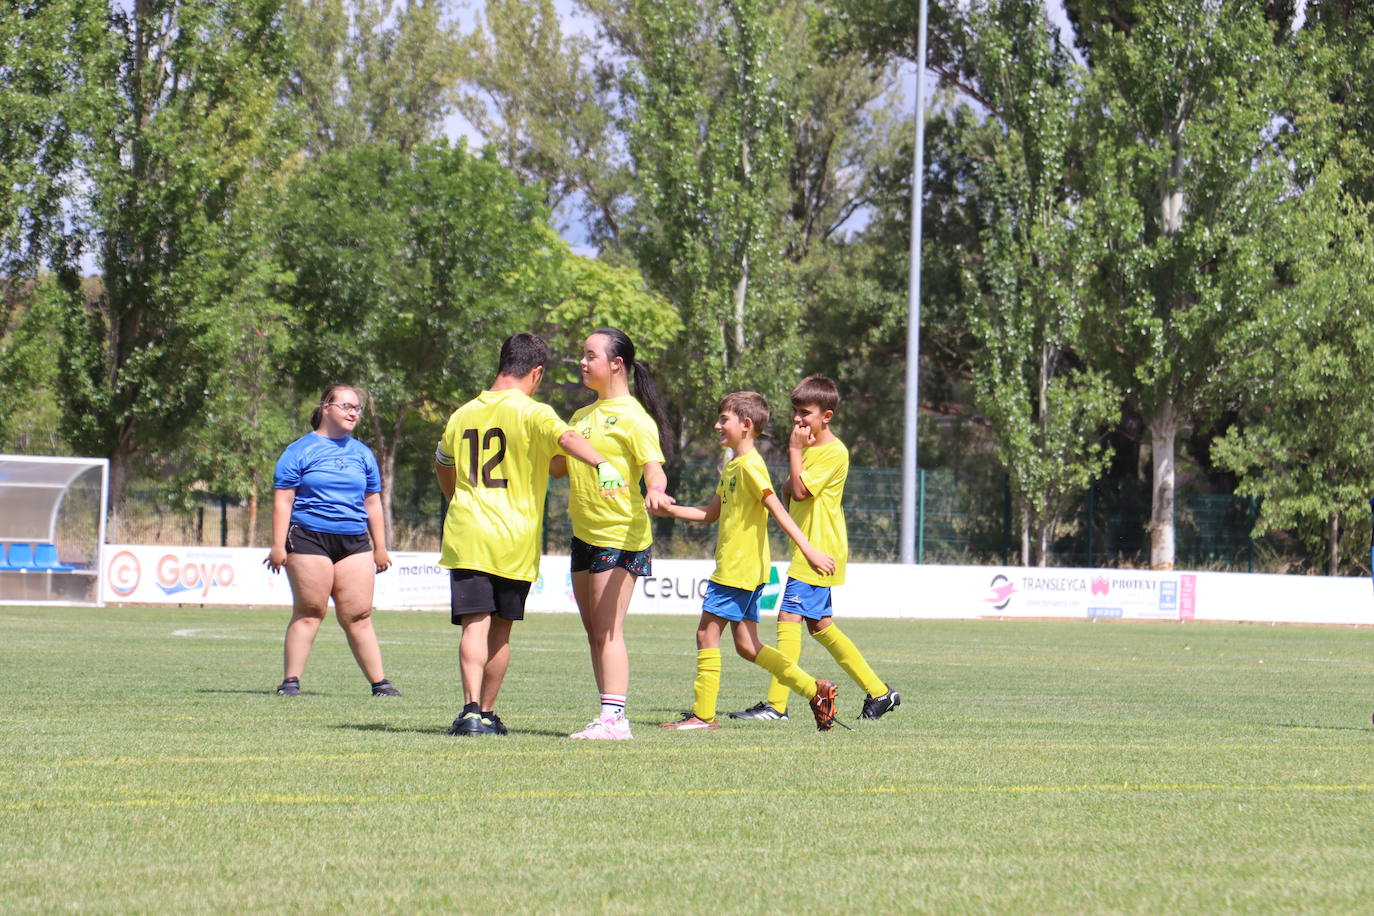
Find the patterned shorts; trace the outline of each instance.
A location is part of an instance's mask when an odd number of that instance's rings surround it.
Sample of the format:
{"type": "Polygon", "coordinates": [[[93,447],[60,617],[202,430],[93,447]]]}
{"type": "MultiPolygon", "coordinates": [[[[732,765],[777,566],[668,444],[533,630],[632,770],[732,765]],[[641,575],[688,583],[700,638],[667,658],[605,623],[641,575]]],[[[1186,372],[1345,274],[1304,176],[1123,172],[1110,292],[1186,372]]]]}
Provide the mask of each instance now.
{"type": "Polygon", "coordinates": [[[652,547],[637,551],[591,545],[574,536],[571,541],[571,572],[588,571],[592,573],[604,572],[618,567],[626,569],[632,576],[643,577],[651,575],[652,547]]]}

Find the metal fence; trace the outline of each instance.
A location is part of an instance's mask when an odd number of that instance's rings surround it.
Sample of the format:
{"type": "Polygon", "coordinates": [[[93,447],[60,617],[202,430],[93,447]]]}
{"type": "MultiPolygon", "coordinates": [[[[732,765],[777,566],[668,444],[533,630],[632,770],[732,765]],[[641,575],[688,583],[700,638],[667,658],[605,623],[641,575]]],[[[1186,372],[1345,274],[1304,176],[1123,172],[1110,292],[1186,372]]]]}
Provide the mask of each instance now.
{"type": "MultiPolygon", "coordinates": [[[[1012,564],[1020,561],[1019,528],[1005,474],[994,471],[926,470],[918,474],[916,538],[917,562],[949,564],[1012,564]]],[[[1084,567],[1141,567],[1149,565],[1149,484],[1143,481],[1099,481],[1069,504],[1055,531],[1049,558],[1050,565],[1084,567]]],[[[179,544],[269,545],[271,529],[271,491],[262,494],[251,532],[248,506],[207,495],[188,510],[175,510],[159,500],[154,487],[131,487],[126,501],[123,539],[132,542],[179,544]]],[[[1235,496],[1180,492],[1176,501],[1176,565],[1187,568],[1256,570],[1256,544],[1250,537],[1257,507],[1254,501],[1235,496]]],[[[898,562],[900,537],[901,470],[851,466],[844,501],[852,562],[898,562]]],[[[398,474],[393,494],[393,549],[438,550],[445,506],[430,473],[398,474]]],[[[715,526],[655,519],[655,555],[663,557],[710,557],[715,543],[715,526]]],[[[714,492],[720,466],[709,463],[688,463],[672,472],[669,490],[684,504],[706,504],[714,492]]],[[[570,537],[567,480],[552,480],[545,511],[544,550],[564,552],[570,537]]],[[[769,526],[775,559],[788,557],[792,547],[777,526],[769,526]]],[[[773,464],[769,472],[778,484],[787,476],[786,465],[773,464]]]]}

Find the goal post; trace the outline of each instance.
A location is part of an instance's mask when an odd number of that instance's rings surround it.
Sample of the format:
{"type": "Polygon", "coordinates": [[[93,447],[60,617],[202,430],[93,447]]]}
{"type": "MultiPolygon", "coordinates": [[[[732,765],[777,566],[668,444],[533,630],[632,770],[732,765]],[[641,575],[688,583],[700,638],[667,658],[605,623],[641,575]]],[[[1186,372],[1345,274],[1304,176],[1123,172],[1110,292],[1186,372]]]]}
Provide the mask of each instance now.
{"type": "Polygon", "coordinates": [[[100,605],[108,498],[108,459],[0,454],[0,604],[71,604],[100,605]]]}

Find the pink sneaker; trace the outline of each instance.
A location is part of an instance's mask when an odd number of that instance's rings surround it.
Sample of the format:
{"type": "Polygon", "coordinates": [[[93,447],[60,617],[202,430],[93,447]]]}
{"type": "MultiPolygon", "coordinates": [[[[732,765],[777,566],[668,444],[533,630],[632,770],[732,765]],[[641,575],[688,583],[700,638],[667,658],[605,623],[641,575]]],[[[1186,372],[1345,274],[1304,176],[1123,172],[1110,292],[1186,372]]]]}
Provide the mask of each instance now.
{"type": "Polygon", "coordinates": [[[613,718],[600,717],[590,722],[586,728],[569,736],[574,739],[605,740],[629,740],[633,737],[628,719],[623,716],[613,718]]]}

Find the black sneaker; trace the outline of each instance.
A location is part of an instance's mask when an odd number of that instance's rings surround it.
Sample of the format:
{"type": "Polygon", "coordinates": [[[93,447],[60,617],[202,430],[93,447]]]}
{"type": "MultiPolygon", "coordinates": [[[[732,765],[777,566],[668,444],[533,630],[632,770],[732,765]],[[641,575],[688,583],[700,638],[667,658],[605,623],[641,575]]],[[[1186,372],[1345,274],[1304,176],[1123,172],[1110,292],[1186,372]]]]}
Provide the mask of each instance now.
{"type": "Polygon", "coordinates": [[[480,714],[475,712],[470,712],[457,717],[446,733],[450,735],[467,736],[482,736],[499,734],[494,726],[483,720],[480,714]]]}
{"type": "Polygon", "coordinates": [[[384,679],[371,686],[371,695],[375,697],[381,696],[388,697],[400,697],[402,695],[392,684],[388,679],[384,679]]]}
{"type": "Polygon", "coordinates": [[[728,713],[728,717],[732,719],[747,720],[756,720],[785,721],[789,719],[787,712],[780,712],[767,702],[762,701],[747,709],[741,711],[728,713]]]}
{"type": "Polygon", "coordinates": [[[865,697],[860,718],[874,720],[878,719],[901,704],[901,698],[897,691],[889,687],[887,692],[877,697],[869,696],[865,697]]]}
{"type": "Polygon", "coordinates": [[[503,736],[508,735],[509,731],[500,718],[496,713],[492,712],[490,715],[482,714],[481,719],[482,723],[492,729],[495,734],[503,736]]]}
{"type": "Polygon", "coordinates": [[[301,692],[299,678],[291,677],[285,679],[276,689],[276,694],[283,696],[300,696],[301,692]]]}

